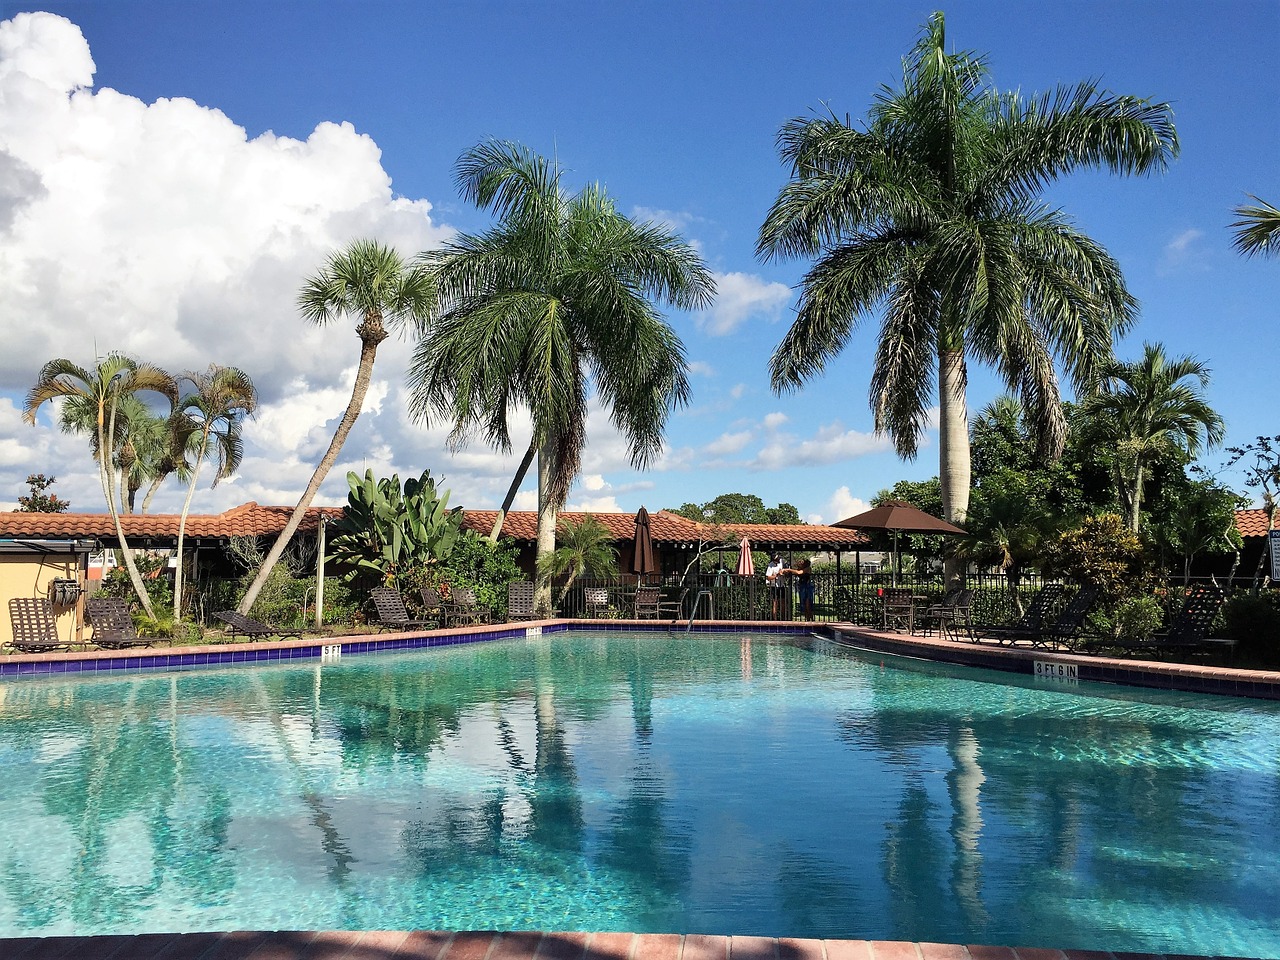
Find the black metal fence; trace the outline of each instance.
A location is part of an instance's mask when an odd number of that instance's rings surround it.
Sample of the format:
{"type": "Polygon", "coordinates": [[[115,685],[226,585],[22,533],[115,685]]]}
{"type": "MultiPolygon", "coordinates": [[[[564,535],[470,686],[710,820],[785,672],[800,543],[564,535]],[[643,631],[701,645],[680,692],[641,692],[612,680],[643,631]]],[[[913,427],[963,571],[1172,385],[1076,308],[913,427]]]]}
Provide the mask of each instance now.
{"type": "MultiPolygon", "coordinates": [[[[761,576],[747,577],[721,574],[692,574],[687,577],[645,578],[642,584],[661,588],[662,610],[673,619],[763,621],[808,619],[803,612],[795,576],[774,587],[761,576]]],[[[893,586],[907,589],[922,602],[941,598],[945,590],[941,575],[899,577],[894,583],[887,574],[870,576],[851,573],[815,572],[812,576],[814,590],[813,619],[818,622],[879,623],[882,591],[893,586]]],[[[638,578],[625,576],[615,579],[587,579],[575,581],[566,594],[556,590],[560,615],[567,617],[598,617],[631,618],[634,614],[638,578]]],[[[1017,617],[1044,580],[1036,574],[1012,581],[1003,574],[977,574],[968,576],[966,585],[974,589],[973,620],[980,623],[1002,623],[1017,617]]]]}
{"type": "MultiPolygon", "coordinates": [[[[745,578],[723,573],[644,578],[643,585],[660,587],[663,615],[672,619],[747,621],[791,621],[805,619],[794,576],[773,588],[760,575],[745,578]]],[[[908,589],[921,605],[942,598],[945,590],[941,575],[903,576],[892,582],[889,574],[863,575],[847,572],[815,572],[812,577],[814,587],[813,620],[820,622],[848,622],[873,626],[881,622],[883,590],[895,587],[908,589]]],[[[1017,620],[1040,587],[1052,579],[1033,574],[1014,579],[1000,573],[970,573],[965,584],[973,590],[972,619],[976,625],[997,625],[1017,620]]],[[[638,578],[625,576],[614,579],[578,579],[565,594],[558,586],[554,592],[561,617],[633,618],[638,578]]],[[[1186,595],[1186,587],[1207,578],[1185,582],[1180,576],[1155,589],[1154,596],[1165,607],[1166,621],[1176,613],[1186,595]]],[[[1215,580],[1229,593],[1250,589],[1251,580],[1241,577],[1234,585],[1215,580]]]]}

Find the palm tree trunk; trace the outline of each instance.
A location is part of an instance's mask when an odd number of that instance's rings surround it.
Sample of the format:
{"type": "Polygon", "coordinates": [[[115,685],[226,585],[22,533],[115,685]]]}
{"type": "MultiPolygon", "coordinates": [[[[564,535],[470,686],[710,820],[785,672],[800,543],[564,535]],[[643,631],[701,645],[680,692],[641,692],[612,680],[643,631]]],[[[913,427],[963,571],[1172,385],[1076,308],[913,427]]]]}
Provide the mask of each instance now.
{"type": "MultiPolygon", "coordinates": [[[[965,390],[967,377],[963,350],[943,349],[939,353],[939,442],[940,470],[939,475],[944,519],[961,525],[965,520],[970,497],[971,475],[971,462],[965,390]]],[[[955,558],[947,558],[944,568],[944,581],[949,583],[962,576],[963,563],[955,558]]]]}
{"type": "Polygon", "coordinates": [[[103,402],[99,401],[99,442],[101,474],[106,501],[111,515],[124,563],[132,585],[146,615],[154,621],[155,615],[149,596],[136,565],[132,552],[125,537],[119,515],[115,505],[115,494],[112,481],[113,474],[110,462],[110,450],[114,440],[115,394],[112,400],[111,422],[104,437],[102,417],[103,412],[103,402]]]}
{"type": "Polygon", "coordinates": [[[488,538],[491,543],[496,543],[506,516],[525,477],[537,451],[537,442],[534,438],[525,453],[504,500],[488,538]]]}
{"type": "Polygon", "coordinates": [[[543,616],[551,615],[551,577],[549,571],[544,571],[544,557],[549,557],[555,550],[557,507],[549,493],[555,462],[556,443],[553,438],[548,438],[543,444],[538,456],[538,476],[539,498],[534,607],[543,616]]]}
{"type": "Polygon", "coordinates": [[[287,547],[330,469],[334,463],[361,410],[371,379],[378,339],[362,337],[362,350],[351,398],[327,451],[317,467],[307,487],[280,535],[263,561],[254,580],[237,608],[240,614],[247,615],[271,572],[287,547]]]}
{"type": "Polygon", "coordinates": [[[1140,509],[1144,483],[1143,468],[1142,462],[1139,458],[1136,464],[1132,489],[1129,506],[1130,511],[1129,520],[1130,530],[1135,534],[1139,533],[1140,509]]]}
{"type": "Polygon", "coordinates": [[[153,479],[143,499],[141,510],[141,514],[146,514],[150,506],[152,499],[162,484],[167,475],[160,475],[153,479]]]}
{"type": "Polygon", "coordinates": [[[211,427],[210,422],[206,419],[203,429],[200,446],[198,449],[180,516],[177,539],[177,561],[175,573],[173,596],[173,613],[175,624],[181,621],[181,609],[184,567],[183,565],[185,528],[190,506],[198,480],[199,470],[207,453],[207,443],[211,427]]]}

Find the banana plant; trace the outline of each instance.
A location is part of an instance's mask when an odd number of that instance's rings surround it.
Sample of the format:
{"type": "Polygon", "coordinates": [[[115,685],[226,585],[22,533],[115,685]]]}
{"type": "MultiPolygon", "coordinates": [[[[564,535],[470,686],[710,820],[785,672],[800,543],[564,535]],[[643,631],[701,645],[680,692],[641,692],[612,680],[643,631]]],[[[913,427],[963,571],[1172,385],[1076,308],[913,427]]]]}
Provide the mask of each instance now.
{"type": "Polygon", "coordinates": [[[378,480],[370,469],[361,477],[352,471],[347,474],[349,493],[343,516],[332,525],[327,559],[346,571],[344,576],[348,581],[373,574],[385,585],[395,585],[402,574],[408,570],[441,562],[448,558],[461,532],[462,507],[448,508],[449,491],[438,491],[428,469],[418,478],[410,478],[402,485],[398,475],[378,480]]]}

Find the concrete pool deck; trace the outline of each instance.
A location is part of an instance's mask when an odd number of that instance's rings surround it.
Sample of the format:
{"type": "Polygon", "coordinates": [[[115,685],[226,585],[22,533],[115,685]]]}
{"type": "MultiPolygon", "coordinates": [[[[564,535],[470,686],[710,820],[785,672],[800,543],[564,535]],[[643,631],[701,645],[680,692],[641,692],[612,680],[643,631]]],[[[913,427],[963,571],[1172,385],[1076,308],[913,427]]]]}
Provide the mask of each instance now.
{"type": "Polygon", "coordinates": [[[1194,960],[1189,955],[1137,953],[887,941],[801,939],[673,934],[494,932],[372,931],[368,932],[237,932],[0,940],[0,955],[7,960],[1112,960],[1159,960],[1164,957],[1194,960]]]}

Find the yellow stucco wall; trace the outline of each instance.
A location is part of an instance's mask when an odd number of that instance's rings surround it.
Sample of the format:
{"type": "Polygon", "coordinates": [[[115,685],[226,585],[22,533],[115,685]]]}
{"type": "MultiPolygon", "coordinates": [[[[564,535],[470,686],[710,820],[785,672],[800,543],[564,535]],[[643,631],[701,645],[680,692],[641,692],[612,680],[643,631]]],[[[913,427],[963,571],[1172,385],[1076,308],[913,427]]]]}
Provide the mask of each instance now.
{"type": "MultiPolygon", "coordinates": [[[[48,582],[55,578],[76,579],[83,587],[84,579],[80,567],[84,556],[69,553],[47,554],[0,554],[0,635],[7,643],[13,636],[9,613],[9,599],[15,597],[48,597],[48,582]]],[[[54,607],[60,637],[70,641],[79,641],[77,629],[83,621],[81,599],[73,608],[54,607]]]]}

